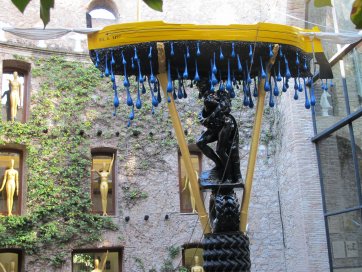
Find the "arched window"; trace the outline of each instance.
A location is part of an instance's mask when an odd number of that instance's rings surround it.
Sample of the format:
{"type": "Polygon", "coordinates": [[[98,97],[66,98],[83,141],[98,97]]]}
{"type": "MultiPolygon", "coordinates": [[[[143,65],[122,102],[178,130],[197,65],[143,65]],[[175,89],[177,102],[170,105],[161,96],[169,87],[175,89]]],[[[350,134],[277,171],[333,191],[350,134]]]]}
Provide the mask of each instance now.
{"type": "Polygon", "coordinates": [[[115,183],[116,169],[115,165],[116,157],[116,150],[109,148],[95,148],[91,150],[92,158],[91,186],[92,211],[95,213],[98,213],[104,215],[115,215],[115,187],[116,189],[115,183]]]}
{"type": "MultiPolygon", "coordinates": [[[[186,172],[186,171],[180,150],[178,153],[179,176],[180,203],[180,212],[183,213],[192,213],[193,211],[191,198],[190,185],[186,172]]],[[[198,173],[198,174],[201,173],[202,169],[202,154],[201,152],[196,145],[189,145],[190,154],[193,167],[198,173]]]]}
{"type": "Polygon", "coordinates": [[[0,197],[0,214],[7,215],[11,215],[21,214],[22,187],[23,171],[23,154],[21,150],[13,149],[0,149],[0,190],[1,188],[0,197]]]}
{"type": "Polygon", "coordinates": [[[86,16],[87,27],[92,28],[96,28],[100,27],[101,28],[108,25],[117,23],[119,15],[117,7],[115,3],[111,0],[93,0],[88,6],[86,16]]]}
{"type": "Polygon", "coordinates": [[[14,271],[18,272],[22,271],[22,250],[20,249],[0,249],[0,271],[14,271]]]}
{"type": "Polygon", "coordinates": [[[203,266],[203,251],[202,244],[200,243],[190,243],[188,244],[184,244],[182,247],[182,265],[188,269],[192,269],[190,268],[195,265],[195,256],[197,256],[199,260],[199,265],[202,266],[203,266]]]}
{"type": "Polygon", "coordinates": [[[29,94],[30,86],[30,71],[31,65],[25,62],[16,60],[4,60],[3,63],[2,79],[1,94],[1,115],[3,121],[9,121],[26,122],[28,114],[28,109],[30,93],[29,94]]]}

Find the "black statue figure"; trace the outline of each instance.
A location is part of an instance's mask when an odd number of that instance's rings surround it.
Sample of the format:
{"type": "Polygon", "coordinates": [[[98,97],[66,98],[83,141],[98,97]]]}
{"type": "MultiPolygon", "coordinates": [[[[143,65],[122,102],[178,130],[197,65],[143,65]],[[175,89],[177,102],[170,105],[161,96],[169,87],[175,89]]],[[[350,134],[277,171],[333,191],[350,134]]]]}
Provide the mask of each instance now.
{"type": "Polygon", "coordinates": [[[204,100],[204,106],[198,117],[201,123],[206,129],[197,141],[197,145],[203,153],[215,163],[215,167],[210,171],[204,172],[200,179],[209,183],[240,183],[241,181],[240,162],[238,144],[239,146],[239,137],[237,124],[235,118],[230,114],[231,110],[231,99],[228,91],[217,91],[213,92],[207,89],[207,91],[200,89],[200,95],[204,100]],[[216,151],[215,151],[207,144],[217,141],[216,151]]]}

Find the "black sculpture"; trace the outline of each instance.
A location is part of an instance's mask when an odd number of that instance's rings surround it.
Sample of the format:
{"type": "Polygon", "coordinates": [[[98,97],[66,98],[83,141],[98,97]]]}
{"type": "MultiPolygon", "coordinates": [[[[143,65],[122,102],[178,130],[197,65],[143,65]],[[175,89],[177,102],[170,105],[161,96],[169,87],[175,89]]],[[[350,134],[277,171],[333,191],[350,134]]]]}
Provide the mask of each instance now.
{"type": "Polygon", "coordinates": [[[202,173],[201,180],[204,184],[211,183],[240,183],[242,178],[240,171],[240,163],[238,146],[239,144],[239,137],[237,124],[235,118],[230,114],[231,110],[231,100],[229,92],[219,90],[214,92],[209,90],[200,90],[200,97],[202,97],[204,101],[204,106],[198,117],[201,123],[206,129],[197,141],[197,145],[203,153],[215,163],[215,166],[212,170],[202,173]],[[207,144],[217,141],[216,151],[215,151],[207,144]]]}

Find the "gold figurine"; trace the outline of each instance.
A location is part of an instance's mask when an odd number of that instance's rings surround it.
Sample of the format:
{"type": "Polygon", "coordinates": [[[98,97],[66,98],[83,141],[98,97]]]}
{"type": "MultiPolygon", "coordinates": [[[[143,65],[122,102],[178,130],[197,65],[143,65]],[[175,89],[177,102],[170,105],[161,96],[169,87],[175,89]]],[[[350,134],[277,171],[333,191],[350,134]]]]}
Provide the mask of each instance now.
{"type": "Polygon", "coordinates": [[[191,268],[191,272],[205,272],[205,271],[202,266],[199,265],[199,258],[200,257],[196,256],[195,255],[194,260],[195,265],[191,268]]]}
{"type": "Polygon", "coordinates": [[[102,208],[103,216],[107,216],[107,206],[108,186],[108,178],[111,172],[114,160],[114,153],[112,159],[112,160],[109,166],[108,172],[106,169],[106,164],[107,163],[103,162],[103,168],[99,171],[92,169],[92,171],[95,171],[100,177],[100,188],[101,196],[102,208]]]}
{"type": "Polygon", "coordinates": [[[94,269],[90,272],[103,272],[105,267],[108,256],[108,251],[107,249],[106,255],[104,259],[100,270],[99,267],[99,259],[97,258],[95,258],[94,263],[94,269]]]}
{"type": "Polygon", "coordinates": [[[11,167],[5,171],[2,187],[0,189],[0,193],[6,185],[6,189],[7,201],[8,216],[12,216],[12,211],[14,199],[14,194],[16,189],[16,194],[18,197],[19,191],[18,171],[14,169],[14,159],[11,159],[11,167]]]}
{"type": "Polygon", "coordinates": [[[15,120],[17,113],[18,106],[20,106],[21,88],[21,84],[18,79],[18,72],[14,71],[13,74],[13,80],[9,80],[10,92],[10,120],[13,121],[15,120]]]}

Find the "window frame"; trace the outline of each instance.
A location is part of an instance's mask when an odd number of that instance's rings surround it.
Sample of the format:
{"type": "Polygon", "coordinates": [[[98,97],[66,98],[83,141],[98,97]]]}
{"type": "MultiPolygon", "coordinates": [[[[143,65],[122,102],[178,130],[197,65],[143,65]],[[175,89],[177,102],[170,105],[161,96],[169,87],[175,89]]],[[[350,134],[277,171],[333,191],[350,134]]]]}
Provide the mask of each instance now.
{"type": "MultiPolygon", "coordinates": [[[[12,148],[8,147],[1,147],[0,145],[0,153],[4,152],[8,152],[15,153],[19,154],[19,168],[18,172],[19,186],[18,205],[18,209],[12,213],[14,214],[12,215],[22,215],[22,211],[23,197],[24,196],[23,192],[24,172],[24,151],[21,149],[12,148]]],[[[6,211],[2,212],[0,209],[0,215],[2,215],[7,216],[6,211]]],[[[0,182],[1,182],[2,185],[2,179],[0,182]]]]}
{"type": "Polygon", "coordinates": [[[87,248],[77,249],[73,249],[71,255],[71,271],[73,272],[74,267],[73,266],[73,256],[76,254],[85,253],[104,252],[104,254],[107,250],[110,252],[117,252],[118,254],[118,261],[120,265],[119,266],[119,272],[122,272],[123,270],[123,261],[124,247],[118,246],[114,246],[116,247],[112,247],[92,248],[87,248]]]}
{"type": "MultiPolygon", "coordinates": [[[[178,211],[182,214],[195,214],[193,213],[192,212],[192,208],[186,211],[185,212],[182,208],[184,201],[181,193],[183,188],[182,184],[181,169],[181,161],[182,155],[180,149],[178,149],[178,179],[179,189],[180,211],[178,211]]],[[[192,155],[196,155],[198,156],[199,164],[199,172],[202,173],[202,160],[203,156],[202,151],[198,148],[196,144],[189,144],[188,147],[191,156],[192,155]]]]}
{"type": "Polygon", "coordinates": [[[191,242],[193,243],[189,243],[182,245],[181,249],[182,253],[182,266],[185,267],[186,267],[185,260],[185,251],[189,249],[197,248],[198,249],[202,249],[203,251],[203,247],[201,242],[191,242]]]}
{"type": "Polygon", "coordinates": [[[0,248],[0,254],[3,253],[14,253],[18,255],[18,272],[24,271],[23,270],[23,260],[24,254],[23,250],[18,248],[0,248]]]}
{"type": "MultiPolygon", "coordinates": [[[[2,63],[2,75],[6,73],[12,73],[16,71],[20,74],[24,74],[24,80],[23,101],[23,112],[20,123],[25,123],[28,121],[29,115],[30,96],[31,82],[31,64],[27,62],[22,61],[13,59],[5,59],[2,63]]],[[[1,80],[2,82],[2,77],[1,80]]]]}
{"type": "MultiPolygon", "coordinates": [[[[113,210],[109,211],[107,211],[108,216],[116,216],[116,195],[117,197],[116,190],[116,167],[117,149],[112,148],[108,147],[97,147],[91,149],[91,163],[92,163],[91,167],[93,167],[93,156],[113,156],[114,154],[114,161],[112,167],[112,204],[113,210]]],[[[93,200],[93,181],[95,178],[93,171],[91,171],[90,182],[90,192],[91,196],[92,208],[91,213],[96,214],[102,214],[102,210],[98,211],[94,209],[93,200]]]]}

